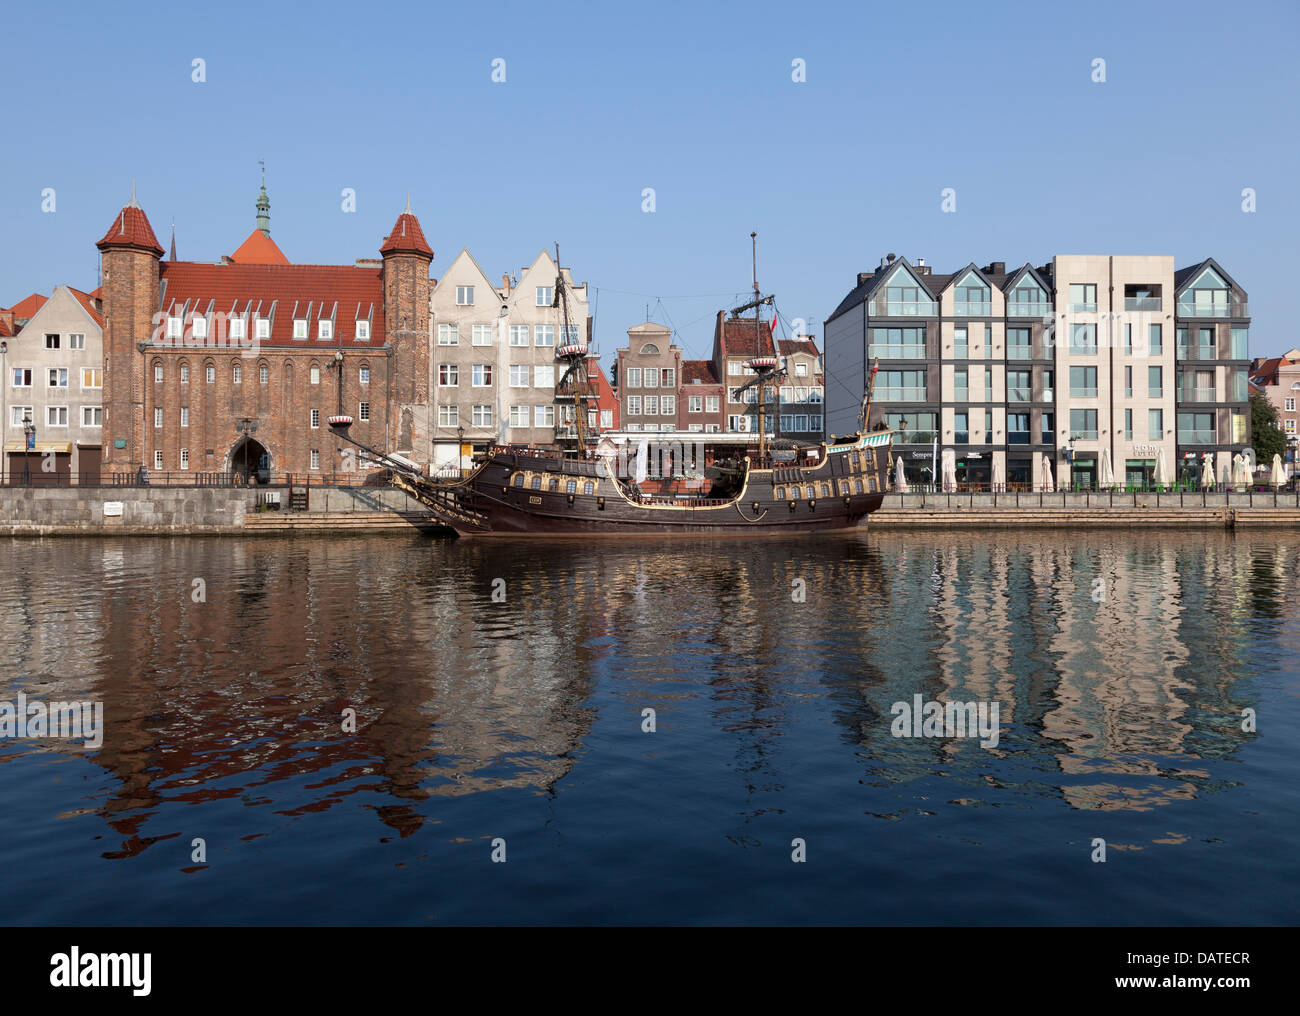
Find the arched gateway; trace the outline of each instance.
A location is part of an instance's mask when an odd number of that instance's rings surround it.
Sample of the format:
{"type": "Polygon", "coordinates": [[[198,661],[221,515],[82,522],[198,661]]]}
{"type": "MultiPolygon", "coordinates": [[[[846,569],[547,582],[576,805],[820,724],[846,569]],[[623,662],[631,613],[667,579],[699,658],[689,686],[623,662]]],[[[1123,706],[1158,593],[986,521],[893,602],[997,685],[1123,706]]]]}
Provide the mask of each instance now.
{"type": "Polygon", "coordinates": [[[263,444],[252,437],[241,437],[232,447],[227,457],[225,471],[232,475],[236,484],[243,485],[269,483],[271,472],[271,457],[263,444]]]}

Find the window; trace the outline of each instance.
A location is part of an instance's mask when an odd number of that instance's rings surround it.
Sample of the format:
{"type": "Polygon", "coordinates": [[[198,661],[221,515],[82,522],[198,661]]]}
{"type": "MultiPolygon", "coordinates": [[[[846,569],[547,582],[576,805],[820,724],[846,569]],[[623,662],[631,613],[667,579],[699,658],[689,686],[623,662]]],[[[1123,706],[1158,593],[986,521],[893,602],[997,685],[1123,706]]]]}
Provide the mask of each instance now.
{"type": "Polygon", "coordinates": [[[1097,398],[1097,367],[1070,366],[1070,393],[1072,397],[1097,398]]]}
{"type": "Polygon", "coordinates": [[[1124,328],[1124,345],[1123,352],[1127,355],[1132,355],[1133,350],[1132,345],[1132,327],[1131,323],[1125,323],[1124,328]]]}
{"type": "Polygon", "coordinates": [[[536,287],[536,300],[535,305],[539,307],[546,307],[553,306],[554,300],[553,287],[536,287]]]}
{"type": "Polygon", "coordinates": [[[47,426],[64,428],[68,426],[68,408],[65,406],[47,406],[47,426]]]}
{"type": "Polygon", "coordinates": [[[234,363],[232,370],[232,383],[237,385],[242,383],[242,365],[238,363],[234,363]]]}
{"type": "Polygon", "coordinates": [[[1214,444],[1216,440],[1215,417],[1214,412],[1189,413],[1179,412],[1177,416],[1177,440],[1179,444],[1188,445],[1192,444],[1203,445],[1214,444]]]}
{"type": "Polygon", "coordinates": [[[1129,441],[1133,440],[1133,410],[1130,408],[1124,411],[1125,415],[1124,420],[1124,438],[1129,441]]]}
{"type": "Polygon", "coordinates": [[[233,318],[228,322],[229,332],[229,337],[234,340],[243,340],[245,337],[245,322],[243,318],[233,318]]]}
{"type": "Polygon", "coordinates": [[[658,371],[653,368],[646,368],[644,372],[643,381],[643,388],[658,388],[658,371]]]}
{"type": "Polygon", "coordinates": [[[963,367],[954,369],[954,397],[955,401],[969,401],[968,377],[968,373],[967,369],[963,367]]]}
{"type": "Polygon", "coordinates": [[[566,334],[566,344],[582,344],[581,327],[578,325],[568,325],[566,334]]]}
{"type": "Polygon", "coordinates": [[[533,369],[533,387],[554,388],[555,382],[554,373],[555,369],[553,365],[536,365],[533,369]]]}
{"type": "Polygon", "coordinates": [[[555,422],[553,405],[541,405],[533,407],[535,411],[534,420],[535,426],[542,427],[553,427],[555,422]]]}
{"type": "Polygon", "coordinates": [[[1207,268],[1179,295],[1177,312],[1181,316],[1207,316],[1220,317],[1228,315],[1230,290],[1227,282],[1212,268],[1207,268]]]}
{"type": "Polygon", "coordinates": [[[926,329],[922,327],[872,327],[867,358],[872,359],[878,356],[887,359],[924,359],[926,355],[926,329]]]}
{"type": "Polygon", "coordinates": [[[993,414],[991,409],[985,409],[984,438],[986,444],[993,444],[993,414]]]}
{"type": "Polygon", "coordinates": [[[1075,324],[1071,325],[1071,339],[1070,352],[1077,355],[1095,355],[1097,351],[1096,324],[1075,324]]]}
{"type": "Polygon", "coordinates": [[[1150,409],[1148,412],[1148,439],[1151,441],[1161,440],[1163,436],[1163,411],[1160,409],[1150,409]]]}
{"type": "Polygon", "coordinates": [[[154,365],[153,374],[155,383],[161,383],[163,380],[163,368],[162,364],[158,363],[154,365]]]}
{"type": "Polygon", "coordinates": [[[30,388],[32,384],[33,371],[29,368],[13,368],[12,383],[12,387],[26,387],[30,388]]]}
{"type": "Polygon", "coordinates": [[[48,371],[47,386],[51,388],[64,388],[68,387],[68,370],[65,368],[50,368],[48,371]]]}
{"type": "Polygon", "coordinates": [[[1158,324],[1150,324],[1148,334],[1148,354],[1154,356],[1163,355],[1162,325],[1158,324]]]}
{"type": "Polygon", "coordinates": [[[954,313],[959,316],[984,316],[990,314],[990,289],[974,271],[968,271],[958,282],[955,288],[954,313]]]}
{"type": "Polygon", "coordinates": [[[800,362],[795,364],[795,377],[804,377],[808,376],[808,364],[805,362],[800,362]]]}
{"type": "Polygon", "coordinates": [[[638,388],[642,387],[642,372],[641,368],[629,368],[626,373],[627,375],[627,387],[632,388],[638,388]]]}
{"type": "Polygon", "coordinates": [[[329,340],[333,338],[332,329],[333,323],[332,319],[322,319],[318,321],[318,340],[329,340]]]}
{"type": "Polygon", "coordinates": [[[641,396],[628,396],[626,400],[627,406],[627,413],[634,416],[641,415],[641,396]]]}
{"type": "Polygon", "coordinates": [[[1070,284],[1069,290],[1070,312],[1095,312],[1097,309],[1096,284],[1070,284]]]}
{"type": "Polygon", "coordinates": [[[296,340],[305,340],[307,337],[307,331],[308,323],[306,319],[295,319],[293,322],[293,331],[292,338],[296,340]]]}
{"type": "Polygon", "coordinates": [[[643,411],[643,415],[658,415],[659,402],[657,398],[653,396],[647,396],[644,398],[643,411]]]}
{"type": "Polygon", "coordinates": [[[509,341],[511,346],[520,347],[526,347],[530,344],[529,339],[530,329],[528,325],[511,325],[509,328],[509,341]]]}
{"type": "Polygon", "coordinates": [[[1294,435],[1296,432],[1296,421],[1293,419],[1288,419],[1284,421],[1284,432],[1289,435],[1294,435]]]}
{"type": "Polygon", "coordinates": [[[100,427],[102,424],[102,408],[95,406],[82,406],[81,423],[83,427],[100,427]]]}
{"type": "Polygon", "coordinates": [[[1162,367],[1158,366],[1152,366],[1148,368],[1148,379],[1149,397],[1161,397],[1163,394],[1163,388],[1162,367]]]}
{"type": "Polygon", "coordinates": [[[985,368],[984,391],[984,401],[991,401],[993,397],[993,370],[990,366],[985,368]]]}
{"type": "Polygon", "coordinates": [[[313,429],[318,429],[320,424],[320,410],[316,408],[310,409],[310,427],[313,429]]]}
{"type": "Polygon", "coordinates": [[[969,439],[968,422],[968,414],[965,412],[956,412],[954,415],[954,432],[953,437],[954,443],[959,444],[968,443],[969,439]]]}
{"type": "Polygon", "coordinates": [[[1284,398],[1284,412],[1291,412],[1295,411],[1296,403],[1296,398],[1284,398]]]}
{"type": "Polygon", "coordinates": [[[474,286],[456,286],[456,304],[460,306],[468,306],[474,304],[474,286]]]}
{"type": "Polygon", "coordinates": [[[161,470],[163,466],[163,454],[161,450],[155,450],[154,455],[154,470],[161,470]]]}
{"type": "Polygon", "coordinates": [[[744,372],[744,367],[742,362],[738,360],[730,360],[728,363],[728,374],[733,376],[742,375],[744,372]]]}
{"type": "Polygon", "coordinates": [[[676,373],[675,368],[663,368],[660,372],[660,387],[665,388],[676,388],[676,373]]]}
{"type": "Polygon", "coordinates": [[[509,425],[514,428],[526,428],[530,426],[529,406],[525,406],[511,405],[509,412],[509,425]]]}
{"type": "Polygon", "coordinates": [[[167,327],[166,336],[168,340],[178,340],[182,338],[183,332],[183,323],[181,317],[169,316],[167,320],[167,327]]]}
{"type": "Polygon", "coordinates": [[[660,404],[660,411],[661,415],[671,416],[676,414],[676,398],[672,396],[661,396],[659,400],[660,404]]]}
{"type": "Polygon", "coordinates": [[[185,384],[189,383],[189,364],[182,363],[179,368],[180,383],[185,384]]]}
{"type": "Polygon", "coordinates": [[[256,321],[256,338],[259,340],[265,340],[270,338],[270,331],[271,323],[269,319],[258,318],[256,321]]]}
{"type": "Polygon", "coordinates": [[[359,410],[358,417],[360,421],[365,422],[371,420],[371,404],[367,401],[359,403],[359,410]]]}
{"type": "Polygon", "coordinates": [[[717,413],[720,408],[720,397],[716,396],[711,396],[705,398],[706,412],[713,413],[717,413]]]}
{"type": "Polygon", "coordinates": [[[370,324],[369,320],[358,320],[356,323],[356,338],[359,340],[368,341],[370,337],[370,324]]]}
{"type": "Polygon", "coordinates": [[[1098,436],[1097,425],[1098,412],[1094,409],[1071,409],[1070,414],[1070,428],[1071,436],[1083,440],[1096,440],[1098,436]]]}
{"type": "Polygon", "coordinates": [[[441,427],[456,427],[459,423],[458,410],[458,406],[445,404],[438,407],[439,416],[437,424],[441,427]]]}
{"type": "Polygon", "coordinates": [[[1248,328],[1230,328],[1230,359],[1239,360],[1244,360],[1248,358],[1248,328]]]}
{"type": "Polygon", "coordinates": [[[1187,327],[1183,326],[1176,329],[1176,355],[1178,359],[1187,359],[1189,356],[1189,331],[1187,327]]]}
{"type": "Polygon", "coordinates": [[[211,364],[205,366],[205,382],[210,384],[215,383],[215,366],[211,364]]]}
{"type": "Polygon", "coordinates": [[[456,387],[459,383],[459,366],[455,364],[441,364],[438,368],[438,383],[440,387],[456,387]]]}
{"type": "Polygon", "coordinates": [[[1029,444],[1031,439],[1030,424],[1030,413],[1007,413],[1007,444],[1029,444]]]}
{"type": "MultiPolygon", "coordinates": [[[[693,413],[699,413],[703,411],[703,398],[699,396],[688,396],[688,412],[693,413]]],[[[1289,400],[1293,402],[1295,400],[1289,400]]]]}
{"type": "Polygon", "coordinates": [[[60,334],[45,334],[45,348],[48,350],[56,350],[60,348],[60,334]]]}
{"type": "Polygon", "coordinates": [[[954,359],[965,359],[969,357],[968,338],[968,330],[966,326],[954,327],[954,359]]]}
{"type": "Polygon", "coordinates": [[[310,469],[315,470],[319,470],[319,450],[315,449],[310,449],[310,469]]]}
{"type": "Polygon", "coordinates": [[[359,368],[359,383],[364,384],[370,384],[370,368],[367,366],[363,366],[359,368]]]}
{"type": "Polygon", "coordinates": [[[511,387],[528,387],[529,383],[529,369],[528,365],[510,365],[509,370],[509,383],[511,387]]]}
{"type": "Polygon", "coordinates": [[[486,387],[493,385],[493,365],[489,364],[475,364],[472,368],[472,387],[486,387]]]}
{"type": "Polygon", "coordinates": [[[1028,370],[1009,370],[1007,374],[1007,388],[1006,401],[1011,402],[1032,402],[1032,372],[1028,370]]]}
{"type": "Polygon", "coordinates": [[[154,425],[156,429],[161,429],[163,426],[163,408],[155,408],[154,413],[154,425]]]}
{"type": "Polygon", "coordinates": [[[320,370],[319,366],[311,366],[309,369],[309,380],[311,385],[318,385],[320,382],[320,370]]]}
{"type": "Polygon", "coordinates": [[[206,316],[202,316],[195,314],[191,320],[192,324],[192,334],[195,339],[202,340],[206,339],[208,334],[208,322],[206,316]]]}
{"type": "Polygon", "coordinates": [[[189,467],[189,452],[187,448],[180,449],[180,468],[186,471],[189,467]]]}
{"type": "Polygon", "coordinates": [[[10,420],[11,426],[18,427],[22,427],[24,423],[33,419],[34,408],[30,406],[10,406],[10,420]]]}
{"type": "Polygon", "coordinates": [[[487,324],[476,324],[472,326],[472,345],[477,346],[491,346],[493,343],[492,326],[487,324]]]}
{"type": "Polygon", "coordinates": [[[472,406],[472,424],[476,427],[489,427],[493,425],[493,406],[485,404],[481,404],[472,406]]]}
{"type": "Polygon", "coordinates": [[[85,335],[82,333],[73,333],[69,335],[69,348],[73,350],[85,350],[85,335]]]}
{"type": "Polygon", "coordinates": [[[1008,328],[1008,338],[1007,359],[1013,359],[1024,360],[1032,358],[1032,343],[1031,330],[1027,328],[1008,328]]]}
{"type": "Polygon", "coordinates": [[[927,382],[925,370],[881,370],[878,375],[876,397],[884,401],[910,401],[921,402],[926,401],[926,386],[927,382]]]}
{"type": "Polygon", "coordinates": [[[886,286],[886,305],[885,313],[890,316],[931,315],[935,313],[934,305],[928,294],[917,286],[914,279],[907,275],[905,270],[900,269],[893,278],[899,283],[886,286]]]}
{"type": "Polygon", "coordinates": [[[268,384],[270,376],[269,365],[263,364],[259,366],[259,382],[262,384],[268,384]]]}
{"type": "Polygon", "coordinates": [[[189,407],[180,407],[180,426],[183,428],[187,428],[189,424],[189,407]]]}
{"type": "Polygon", "coordinates": [[[438,325],[438,331],[437,344],[440,346],[454,346],[458,345],[458,324],[451,324],[443,323],[438,325]]]}
{"type": "Polygon", "coordinates": [[[1124,369],[1124,394],[1126,398],[1131,398],[1133,393],[1132,383],[1133,369],[1131,365],[1126,365],[1124,369]]]}
{"type": "Polygon", "coordinates": [[[555,336],[555,326],[551,325],[538,325],[534,327],[534,345],[540,347],[553,347],[555,336]]]}
{"type": "Polygon", "coordinates": [[[612,419],[612,410],[600,410],[600,426],[603,428],[612,428],[613,424],[612,419]]]}

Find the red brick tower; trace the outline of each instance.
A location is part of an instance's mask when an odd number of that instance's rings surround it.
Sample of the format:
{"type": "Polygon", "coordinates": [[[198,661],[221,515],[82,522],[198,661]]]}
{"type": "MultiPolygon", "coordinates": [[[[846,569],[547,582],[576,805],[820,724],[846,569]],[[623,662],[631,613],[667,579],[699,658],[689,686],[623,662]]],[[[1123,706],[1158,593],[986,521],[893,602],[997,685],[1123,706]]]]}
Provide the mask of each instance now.
{"type": "Polygon", "coordinates": [[[429,460],[431,431],[429,322],[430,268],[434,255],[410,206],[408,197],[407,205],[381,247],[387,340],[392,347],[387,416],[388,449],[413,455],[419,461],[429,460]]]}
{"type": "Polygon", "coordinates": [[[131,198],[96,245],[101,252],[104,374],[103,379],[103,464],[105,472],[134,472],[144,465],[143,458],[143,358],[137,346],[150,338],[155,328],[153,317],[159,306],[160,261],[163,253],[145,213],[136,200],[133,186],[131,198]]]}

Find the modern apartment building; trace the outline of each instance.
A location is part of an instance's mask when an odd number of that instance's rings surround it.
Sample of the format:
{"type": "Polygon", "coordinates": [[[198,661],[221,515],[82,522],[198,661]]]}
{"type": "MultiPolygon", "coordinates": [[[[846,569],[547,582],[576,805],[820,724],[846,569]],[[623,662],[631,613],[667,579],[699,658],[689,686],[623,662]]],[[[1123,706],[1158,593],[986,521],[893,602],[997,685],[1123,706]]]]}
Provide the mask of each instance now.
{"type": "Polygon", "coordinates": [[[434,288],[430,299],[433,349],[430,384],[435,406],[433,465],[454,465],[490,444],[551,445],[557,440],[557,387],[565,368],[556,358],[557,347],[573,343],[590,346],[590,324],[586,283],[575,285],[567,268],[563,269],[568,295],[568,335],[564,334],[564,313],[555,301],[557,266],[545,250],[514,280],[504,275],[499,286],[492,283],[467,250],[461,251],[434,288]]]}
{"type": "Polygon", "coordinates": [[[1151,482],[1163,453],[1168,476],[1190,471],[1208,452],[1213,458],[1217,477],[1226,478],[1232,455],[1248,444],[1245,294],[1212,262],[1175,272],[1172,256],[1061,256],[1038,268],[1028,263],[1010,272],[1002,261],[936,276],[920,258],[915,266],[890,254],[874,272],[858,274],[855,287],[826,322],[827,430],[838,434],[854,430],[871,362],[880,360],[870,426],[883,422],[901,431],[896,450],[910,482],[933,483],[938,449],[955,450],[958,482],[1006,484],[1015,489],[1062,483],[1096,487],[1108,475],[1114,483],[1151,482]],[[1199,361],[1185,341],[1191,328],[1206,345],[1199,361]]]}
{"type": "Polygon", "coordinates": [[[4,316],[3,379],[4,460],[0,465],[0,482],[45,482],[66,485],[72,482],[98,482],[100,474],[103,414],[102,399],[103,377],[102,320],[93,295],[65,286],[58,286],[49,299],[27,300],[4,316]]]}

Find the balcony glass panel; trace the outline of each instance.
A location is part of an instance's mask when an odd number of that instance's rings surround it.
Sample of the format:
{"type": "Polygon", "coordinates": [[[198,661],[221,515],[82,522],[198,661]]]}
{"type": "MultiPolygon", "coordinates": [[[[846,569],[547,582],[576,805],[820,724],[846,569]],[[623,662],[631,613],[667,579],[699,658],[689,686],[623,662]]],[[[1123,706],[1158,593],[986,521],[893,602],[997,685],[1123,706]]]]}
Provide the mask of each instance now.
{"type": "Polygon", "coordinates": [[[1215,432],[1211,430],[1179,430],[1177,437],[1178,443],[1192,445],[1208,445],[1216,443],[1215,432]]]}
{"type": "Polygon", "coordinates": [[[991,303],[982,301],[954,301],[954,316],[991,316],[991,303]]]}
{"type": "Polygon", "coordinates": [[[1008,317],[1043,317],[1053,314],[1053,307],[1051,303],[1008,303],[1008,317]]]}
{"type": "Polygon", "coordinates": [[[1028,402],[1032,401],[1032,392],[1031,388],[1023,387],[1014,387],[1008,388],[1007,395],[1007,402],[1028,402]]]}
{"type": "Polygon", "coordinates": [[[1089,398],[1097,398],[1097,387],[1075,386],[1071,384],[1070,392],[1072,397],[1089,398]]]}
{"type": "Polygon", "coordinates": [[[1125,297],[1125,311],[1160,311],[1162,308],[1162,297],[1148,296],[1146,297],[1125,297]]]}
{"type": "Polygon", "coordinates": [[[1008,444],[1029,444],[1031,435],[1026,431],[1010,431],[1008,434],[1008,444]]]}
{"type": "Polygon", "coordinates": [[[879,315],[904,317],[917,316],[935,316],[937,312],[933,301],[923,300],[916,301],[877,301],[875,314],[879,315]]]}
{"type": "Polygon", "coordinates": [[[913,359],[924,360],[926,356],[926,347],[924,343],[908,344],[897,344],[873,343],[868,346],[868,358],[872,359],[878,357],[884,359],[913,359]]]}
{"type": "Polygon", "coordinates": [[[923,402],[927,401],[925,388],[900,387],[887,387],[879,389],[879,397],[882,401],[891,402],[923,402]]]}
{"type": "Polygon", "coordinates": [[[1069,309],[1071,313],[1094,313],[1097,309],[1097,305],[1095,301],[1088,303],[1073,303],[1069,304],[1069,309]]]}
{"type": "Polygon", "coordinates": [[[959,431],[954,431],[954,443],[959,444],[969,443],[969,430],[961,430],[959,431]]]}
{"type": "Polygon", "coordinates": [[[1191,389],[1185,388],[1179,390],[1179,401],[1186,403],[1207,403],[1216,402],[1215,389],[1211,388],[1197,388],[1191,389]]]}

